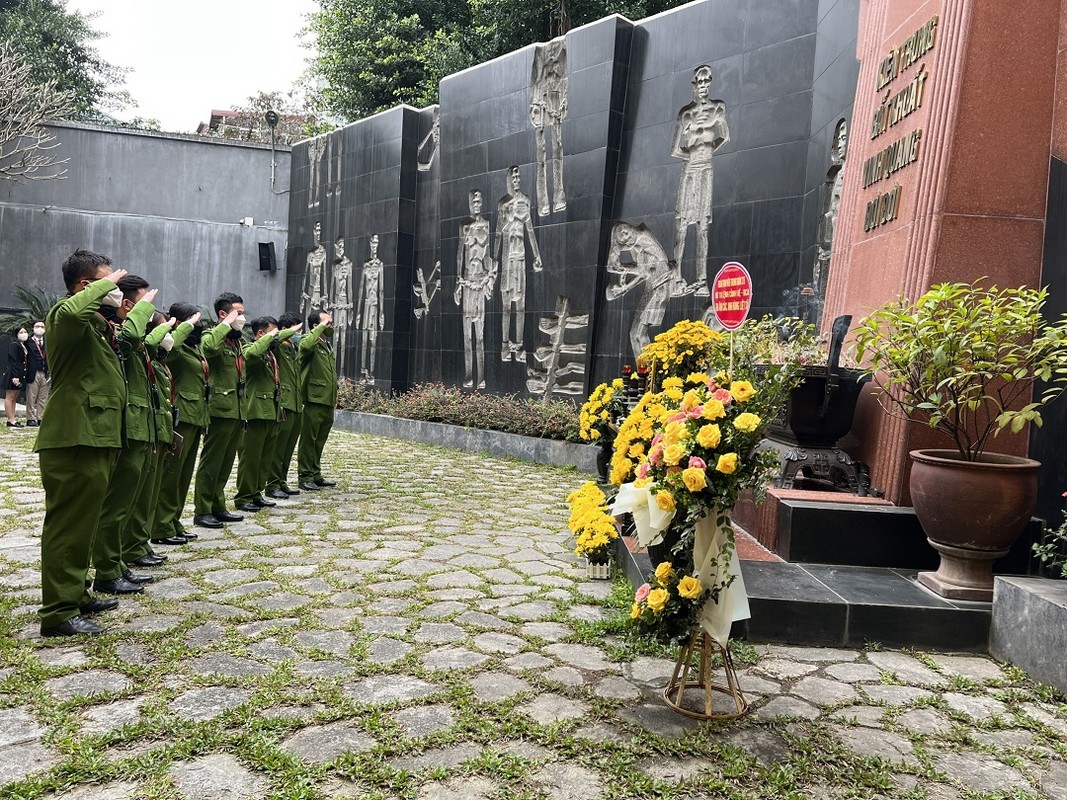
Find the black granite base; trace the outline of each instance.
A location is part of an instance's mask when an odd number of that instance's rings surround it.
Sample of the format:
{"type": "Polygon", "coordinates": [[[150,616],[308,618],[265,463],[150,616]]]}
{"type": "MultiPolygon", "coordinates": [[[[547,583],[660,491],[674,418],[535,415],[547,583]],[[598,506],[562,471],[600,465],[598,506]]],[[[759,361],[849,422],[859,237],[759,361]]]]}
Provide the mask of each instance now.
{"type": "MultiPolygon", "coordinates": [[[[757,642],[770,642],[803,645],[861,647],[872,642],[894,647],[981,652],[987,652],[992,604],[949,600],[939,597],[917,583],[914,570],[779,562],[741,561],[741,567],[752,614],[751,619],[734,624],[732,637],[757,642]]],[[[653,570],[646,553],[631,553],[621,539],[617,553],[630,581],[638,587],[653,570]]]]}

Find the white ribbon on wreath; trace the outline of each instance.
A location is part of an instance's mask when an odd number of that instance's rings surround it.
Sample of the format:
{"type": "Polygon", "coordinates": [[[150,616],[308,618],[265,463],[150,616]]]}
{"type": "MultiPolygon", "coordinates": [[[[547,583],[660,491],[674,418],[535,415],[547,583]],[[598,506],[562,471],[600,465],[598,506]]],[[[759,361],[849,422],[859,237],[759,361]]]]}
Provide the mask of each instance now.
{"type": "MultiPolygon", "coordinates": [[[[696,523],[693,554],[694,558],[694,576],[706,587],[716,586],[730,576],[735,576],[730,585],[721,591],[717,602],[706,601],[699,615],[699,623],[707,635],[723,648],[727,647],[732,622],[751,618],[747,594],[736,549],[732,548],[729,563],[721,563],[718,557],[729,535],[727,512],[714,508],[696,523]],[[728,524],[721,527],[718,522],[720,515],[728,524]]],[[[647,487],[638,488],[631,483],[620,486],[611,510],[616,515],[631,513],[634,519],[639,544],[643,547],[662,543],[664,533],[675,516],[675,511],[664,511],[658,507],[654,496],[647,487]]]]}

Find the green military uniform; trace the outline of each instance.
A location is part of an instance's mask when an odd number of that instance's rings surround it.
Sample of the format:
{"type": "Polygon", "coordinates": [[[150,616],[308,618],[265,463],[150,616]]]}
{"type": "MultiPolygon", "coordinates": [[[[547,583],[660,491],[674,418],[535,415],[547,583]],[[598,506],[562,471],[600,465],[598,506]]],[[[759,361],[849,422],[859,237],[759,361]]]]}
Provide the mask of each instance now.
{"type": "Polygon", "coordinates": [[[226,511],[225,491],[244,429],[243,403],[244,385],[244,361],[241,343],[228,338],[229,325],[220,324],[204,335],[200,350],[208,362],[213,388],[208,410],[210,419],[196,477],[194,500],[196,516],[226,511]]]}
{"type": "Polygon", "coordinates": [[[45,516],[41,539],[42,607],[39,612],[43,629],[54,627],[80,614],[80,607],[91,600],[85,585],[98,520],[116,456],[123,443],[123,412],[126,402],[126,385],[117,352],[113,326],[97,313],[103,296],[117,288],[115,283],[105,278],[58,302],[45,317],[52,385],[47,414],[42,418],[36,443],[45,495],[45,516]]]}
{"type": "Polygon", "coordinates": [[[292,340],[284,340],[279,343],[276,353],[279,368],[282,417],[278,425],[278,435],[266,488],[268,492],[276,491],[287,485],[288,472],[300,433],[303,404],[303,399],[300,387],[300,373],[297,349],[292,340]]]}
{"type": "Polygon", "coordinates": [[[169,332],[174,342],[173,347],[179,347],[192,330],[192,326],[183,322],[172,331],[160,324],[145,336],[145,344],[158,389],[159,405],[155,410],[158,445],[148,464],[148,476],[137,499],[123,538],[123,561],[128,564],[152,552],[149,541],[153,534],[164,470],[164,464],[172,447],[175,421],[176,395],[168,362],[170,354],[159,345],[169,332]]]}
{"type": "Polygon", "coordinates": [[[322,480],[321,456],[330,431],[332,428],[338,389],[333,346],[323,335],[327,328],[326,324],[320,324],[300,340],[299,351],[301,362],[301,382],[305,400],[298,452],[298,472],[300,482],[322,480]]]}
{"type": "Polygon", "coordinates": [[[145,329],[155,309],[151,302],[140,301],[132,308],[118,331],[127,388],[127,397],[125,418],[126,442],[116,462],[105,497],[93,549],[93,564],[96,570],[96,582],[110,581],[121,577],[126,568],[123,558],[126,530],[132,516],[137,498],[148,477],[149,462],[158,446],[157,420],[155,410],[159,403],[158,390],[144,342],[145,329]]]}
{"type": "Polygon", "coordinates": [[[263,335],[244,348],[247,384],[244,408],[247,424],[240,451],[235,502],[238,506],[261,499],[265,489],[278,436],[278,422],[280,414],[280,369],[274,343],[275,339],[290,338],[294,332],[289,329],[263,335]]]}
{"type": "MultiPolygon", "coordinates": [[[[201,436],[209,423],[208,390],[210,383],[210,367],[200,348],[200,343],[194,344],[186,341],[180,346],[175,345],[168,356],[178,410],[178,420],[175,430],[184,438],[180,454],[164,460],[163,477],[151,539],[162,539],[181,534],[184,530],[180,520],[188,495],[201,436]]],[[[231,326],[220,323],[207,336],[216,339],[224,338],[231,326]]]]}

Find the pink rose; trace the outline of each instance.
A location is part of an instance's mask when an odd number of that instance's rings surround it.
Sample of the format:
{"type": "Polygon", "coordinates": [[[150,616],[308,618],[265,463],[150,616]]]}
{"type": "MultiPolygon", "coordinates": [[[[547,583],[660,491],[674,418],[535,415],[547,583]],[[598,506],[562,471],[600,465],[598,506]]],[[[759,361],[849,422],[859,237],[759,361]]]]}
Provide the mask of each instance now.
{"type": "Polygon", "coordinates": [[[713,392],[718,389],[718,383],[713,379],[707,383],[707,387],[708,391],[713,392]]]}
{"type": "Polygon", "coordinates": [[[701,405],[696,406],[688,412],[689,419],[700,419],[703,414],[703,406],[701,405]]]}
{"type": "Polygon", "coordinates": [[[686,412],[678,412],[668,418],[668,422],[673,422],[685,420],[687,416],[686,412]]]}
{"type": "Polygon", "coordinates": [[[653,438],[650,444],[653,447],[659,445],[663,438],[663,433],[656,433],[653,438]]]}
{"type": "Polygon", "coordinates": [[[706,469],[707,465],[705,461],[699,457],[693,456],[689,458],[688,466],[689,468],[706,469]]]}
{"type": "Polygon", "coordinates": [[[651,448],[649,456],[649,461],[653,464],[658,466],[662,465],[662,459],[663,449],[662,445],[657,445],[651,448]]]}
{"type": "Polygon", "coordinates": [[[646,599],[651,590],[650,584],[645,583],[635,591],[635,603],[641,603],[646,599]]]}
{"type": "Polygon", "coordinates": [[[636,472],[638,479],[644,479],[647,475],[651,465],[647,462],[642,462],[637,468],[636,472]]]}
{"type": "Polygon", "coordinates": [[[714,390],[713,395],[714,399],[718,400],[723,403],[724,406],[730,404],[733,400],[732,396],[728,390],[722,388],[714,390]]]}

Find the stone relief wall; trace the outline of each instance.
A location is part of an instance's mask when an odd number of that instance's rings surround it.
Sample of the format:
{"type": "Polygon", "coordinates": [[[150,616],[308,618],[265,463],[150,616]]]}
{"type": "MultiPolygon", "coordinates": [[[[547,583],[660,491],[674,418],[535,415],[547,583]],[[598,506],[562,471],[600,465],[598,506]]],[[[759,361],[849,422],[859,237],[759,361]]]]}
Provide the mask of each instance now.
{"type": "Polygon", "coordinates": [[[826,278],[844,158],[845,131],[855,91],[855,40],[859,0],[791,0],[771,5],[753,0],[706,0],[634,24],[617,15],[445,78],[440,87],[440,105],[421,110],[401,106],[294,147],[288,285],[290,306],[327,308],[337,321],[339,371],[352,378],[387,389],[433,379],[475,390],[581,397],[593,383],[612,377],[657,333],[682,318],[703,318],[709,306],[707,279],[727,260],[746,264],[755,281],[755,313],[814,313],[826,278]]]}

